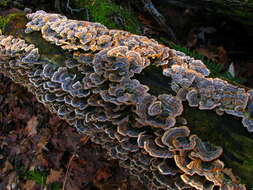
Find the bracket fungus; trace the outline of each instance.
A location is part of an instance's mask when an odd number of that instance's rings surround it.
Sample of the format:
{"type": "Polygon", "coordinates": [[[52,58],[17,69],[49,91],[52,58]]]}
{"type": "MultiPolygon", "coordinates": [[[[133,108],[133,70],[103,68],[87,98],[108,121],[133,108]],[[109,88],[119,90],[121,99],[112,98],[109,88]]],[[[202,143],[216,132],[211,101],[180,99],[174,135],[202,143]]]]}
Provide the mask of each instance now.
{"type": "Polygon", "coordinates": [[[165,189],[169,190],[184,189],[211,189],[216,188],[234,190],[246,190],[245,186],[230,178],[225,172],[224,163],[219,159],[223,151],[221,147],[217,147],[201,140],[197,135],[190,134],[190,127],[177,125],[177,120],[183,111],[183,101],[188,101],[190,107],[198,107],[202,110],[214,109],[242,118],[243,125],[251,132],[253,131],[252,105],[253,93],[217,78],[208,78],[209,71],[203,63],[174,50],[164,46],[152,39],[119,30],[110,30],[98,23],[72,20],[58,14],[50,14],[43,11],[38,11],[27,15],[29,21],[26,26],[25,33],[38,32],[42,34],[43,39],[63,49],[73,57],[60,63],[44,59],[40,56],[39,49],[23,40],[12,36],[0,35],[0,72],[29,89],[48,109],[73,126],[81,133],[87,134],[93,142],[99,144],[108,151],[108,155],[115,159],[118,159],[121,166],[127,168],[151,189],[165,189]],[[163,74],[171,78],[171,88],[177,95],[168,94],[152,95],[149,91],[149,87],[143,84],[135,78],[135,74],[139,74],[152,63],[163,68],[163,74]]]}

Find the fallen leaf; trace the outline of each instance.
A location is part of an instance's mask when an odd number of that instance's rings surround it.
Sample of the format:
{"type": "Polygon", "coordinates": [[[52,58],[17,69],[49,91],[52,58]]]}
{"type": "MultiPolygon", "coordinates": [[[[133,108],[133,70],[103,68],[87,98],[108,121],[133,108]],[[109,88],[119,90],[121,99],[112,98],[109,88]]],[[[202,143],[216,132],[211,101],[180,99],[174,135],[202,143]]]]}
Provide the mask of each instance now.
{"type": "Polygon", "coordinates": [[[37,163],[36,161],[37,165],[39,165],[44,167],[48,167],[49,165],[48,160],[46,160],[43,156],[43,154],[38,154],[36,157],[36,159],[37,163]]]}
{"type": "Polygon", "coordinates": [[[227,51],[223,48],[225,47],[219,46],[221,47],[217,47],[218,54],[217,52],[218,56],[217,54],[217,63],[222,64],[226,64],[224,65],[228,64],[228,58],[227,51]]]}
{"type": "Polygon", "coordinates": [[[50,172],[51,173],[47,176],[46,183],[47,184],[53,183],[59,181],[59,180],[62,176],[62,170],[59,171],[51,169],[50,172]]]}
{"type": "Polygon", "coordinates": [[[33,136],[37,134],[37,129],[38,121],[36,116],[33,116],[28,122],[26,128],[26,129],[28,132],[28,136],[32,137],[33,136]]]}
{"type": "Polygon", "coordinates": [[[192,48],[196,46],[197,42],[198,42],[197,35],[192,32],[190,32],[187,39],[187,43],[186,47],[188,48],[192,48]]]}
{"type": "MultiPolygon", "coordinates": [[[[20,107],[16,107],[12,109],[14,110],[10,112],[9,115],[13,117],[12,118],[23,120],[27,120],[29,119],[29,115],[27,111],[28,110],[22,109],[20,107]]],[[[7,99],[7,102],[4,103],[8,104],[7,103],[9,104],[10,103],[7,99]]]]}
{"type": "Polygon", "coordinates": [[[85,136],[81,138],[80,141],[81,144],[86,144],[88,142],[89,138],[89,136],[85,136]]]}
{"type": "Polygon", "coordinates": [[[138,18],[141,22],[143,25],[150,25],[148,26],[152,25],[152,20],[150,19],[148,19],[142,15],[139,15],[138,18]]]}
{"type": "Polygon", "coordinates": [[[13,184],[17,183],[17,173],[14,171],[13,171],[9,174],[7,174],[9,175],[5,177],[8,178],[8,184],[13,184]]]}
{"type": "Polygon", "coordinates": [[[7,160],[6,162],[5,160],[4,166],[1,173],[5,173],[8,172],[13,169],[13,167],[11,163],[7,160]]]}
{"type": "Polygon", "coordinates": [[[209,59],[213,61],[215,61],[217,56],[218,55],[208,49],[204,48],[196,48],[196,51],[200,54],[207,57],[209,59]]]}
{"type": "Polygon", "coordinates": [[[45,136],[41,136],[39,142],[37,144],[37,148],[38,148],[37,152],[40,153],[41,153],[43,149],[48,151],[47,147],[46,149],[46,145],[48,142],[48,138],[45,136]]]}
{"type": "Polygon", "coordinates": [[[105,180],[113,175],[108,172],[107,171],[104,167],[103,169],[98,170],[96,176],[96,180],[98,181],[105,180]]]}
{"type": "Polygon", "coordinates": [[[24,184],[22,188],[25,189],[30,190],[34,189],[34,188],[36,184],[36,182],[32,180],[27,180],[25,184],[24,184]]]}
{"type": "Polygon", "coordinates": [[[72,179],[68,179],[66,183],[66,188],[64,189],[69,190],[69,189],[74,190],[80,190],[81,186],[80,188],[80,185],[75,182],[76,181],[72,179]]]}
{"type": "Polygon", "coordinates": [[[55,126],[61,121],[59,117],[57,115],[53,115],[51,118],[50,116],[49,125],[54,126],[55,126]]]}

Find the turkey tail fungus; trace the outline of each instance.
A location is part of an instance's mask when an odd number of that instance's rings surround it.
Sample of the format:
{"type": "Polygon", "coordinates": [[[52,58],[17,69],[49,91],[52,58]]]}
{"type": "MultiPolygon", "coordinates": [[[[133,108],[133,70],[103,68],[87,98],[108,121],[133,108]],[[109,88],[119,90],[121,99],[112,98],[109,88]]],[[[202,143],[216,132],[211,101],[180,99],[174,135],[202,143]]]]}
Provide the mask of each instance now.
{"type": "MultiPolygon", "coordinates": [[[[125,31],[117,30],[110,30],[101,24],[84,21],[71,20],[59,14],[50,14],[43,11],[39,11],[26,15],[29,21],[24,32],[18,38],[14,33],[0,36],[0,72],[13,80],[29,89],[44,106],[76,128],[78,132],[88,135],[93,142],[99,144],[106,150],[111,158],[119,160],[120,166],[126,168],[150,189],[203,189],[207,190],[217,188],[224,190],[245,190],[246,186],[235,181],[232,173],[228,174],[226,166],[233,167],[235,173],[242,178],[242,183],[253,183],[249,179],[252,168],[236,171],[236,163],[227,156],[227,152],[236,151],[235,148],[229,150],[229,145],[223,147],[226,140],[225,136],[222,142],[214,141],[216,135],[211,133],[204,136],[196,128],[207,128],[202,130],[209,130],[207,124],[199,122],[196,127],[196,122],[203,121],[201,113],[208,113],[213,120],[205,118],[217,131],[225,125],[227,131],[232,131],[236,127],[231,127],[228,123],[235,120],[239,130],[245,130],[239,135],[253,145],[253,140],[250,136],[253,129],[253,119],[249,108],[252,103],[253,91],[217,78],[207,78],[210,72],[200,60],[196,60],[144,36],[135,35],[125,31]],[[153,66],[162,70],[160,74],[171,82],[162,87],[168,92],[155,95],[152,91],[152,85],[143,84],[143,77],[152,78],[152,70],[148,76],[141,76],[145,70],[153,66]],[[184,121],[185,126],[179,123],[179,118],[184,121]],[[188,112],[194,112],[198,113],[193,116],[188,112]],[[191,121],[196,117],[200,117],[195,122],[191,121]],[[218,115],[212,114],[214,109],[218,115]],[[38,40],[45,41],[41,44],[38,40]],[[237,120],[242,117],[242,121],[237,120]]],[[[248,152],[244,148],[240,149],[242,155],[248,152]]],[[[234,137],[234,141],[238,142],[243,141],[234,137]]]]}

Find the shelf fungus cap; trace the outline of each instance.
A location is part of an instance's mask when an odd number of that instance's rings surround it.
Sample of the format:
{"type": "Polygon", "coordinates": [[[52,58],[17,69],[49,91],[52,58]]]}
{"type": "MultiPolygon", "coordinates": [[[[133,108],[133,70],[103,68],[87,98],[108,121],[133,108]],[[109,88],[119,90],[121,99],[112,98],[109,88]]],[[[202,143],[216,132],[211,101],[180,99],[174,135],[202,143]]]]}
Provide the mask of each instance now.
{"type": "Polygon", "coordinates": [[[166,115],[175,117],[181,115],[183,111],[183,107],[182,102],[178,97],[173,96],[169,94],[161,94],[163,95],[159,95],[158,98],[162,103],[163,115],[166,115]]]}
{"type": "Polygon", "coordinates": [[[220,157],[223,152],[223,149],[221,147],[215,146],[207,142],[203,142],[200,138],[196,137],[196,139],[195,137],[196,145],[194,149],[190,154],[190,157],[193,159],[198,158],[202,160],[202,161],[209,162],[214,160],[220,157]]]}
{"type": "Polygon", "coordinates": [[[242,122],[244,126],[245,127],[246,127],[249,132],[253,132],[253,118],[251,119],[247,117],[244,117],[242,120],[242,122]]]}
{"type": "Polygon", "coordinates": [[[155,144],[155,142],[154,142],[150,139],[144,141],[144,149],[148,152],[150,156],[158,158],[171,158],[173,157],[173,153],[167,149],[166,148],[162,148],[155,144]]]}
{"type": "Polygon", "coordinates": [[[171,163],[167,163],[165,159],[164,161],[159,164],[158,167],[159,172],[164,175],[169,175],[174,176],[178,174],[179,172],[179,171],[176,167],[175,165],[174,167],[169,164],[171,163]]]}
{"type": "Polygon", "coordinates": [[[189,69],[191,69],[203,75],[204,76],[208,76],[210,73],[209,69],[207,69],[207,68],[203,62],[199,60],[192,60],[189,64],[189,69]]]}
{"type": "Polygon", "coordinates": [[[203,162],[202,160],[198,159],[191,161],[187,166],[187,168],[194,170],[194,173],[199,175],[200,176],[207,176],[207,179],[211,174],[212,176],[213,171],[222,171],[224,168],[224,163],[218,159],[213,161],[214,162],[203,162]]]}
{"type": "Polygon", "coordinates": [[[213,183],[208,181],[203,177],[196,175],[192,175],[192,176],[190,175],[184,174],[180,176],[181,178],[184,182],[185,183],[191,186],[192,187],[196,188],[198,190],[213,190],[214,186],[214,184],[213,183]]]}
{"type": "Polygon", "coordinates": [[[195,89],[190,90],[187,94],[186,97],[186,98],[189,104],[189,106],[194,107],[198,107],[199,105],[199,100],[200,102],[199,95],[199,94],[197,90],[195,89]]]}
{"type": "Polygon", "coordinates": [[[190,135],[190,131],[188,127],[184,126],[179,126],[181,127],[176,127],[168,129],[163,135],[161,141],[162,139],[162,141],[165,145],[169,147],[173,147],[174,149],[173,140],[179,137],[188,137],[190,135]]]}
{"type": "Polygon", "coordinates": [[[156,101],[152,103],[148,108],[148,113],[151,117],[152,116],[158,115],[162,113],[162,105],[161,101],[156,101]]]}
{"type": "Polygon", "coordinates": [[[173,149],[171,146],[170,149],[172,151],[186,151],[193,150],[196,145],[196,140],[197,136],[195,135],[191,135],[190,138],[186,137],[179,137],[173,140],[172,143],[174,145],[173,149]]]}

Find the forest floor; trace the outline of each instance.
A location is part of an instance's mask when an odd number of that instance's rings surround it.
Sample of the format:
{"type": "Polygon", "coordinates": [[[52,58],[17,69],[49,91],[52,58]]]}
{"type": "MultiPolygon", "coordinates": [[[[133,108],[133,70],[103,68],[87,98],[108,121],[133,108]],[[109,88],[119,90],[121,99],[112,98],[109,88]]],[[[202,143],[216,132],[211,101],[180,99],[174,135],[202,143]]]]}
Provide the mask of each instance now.
{"type": "Polygon", "coordinates": [[[106,154],[99,146],[91,143],[88,137],[77,133],[74,128],[70,127],[67,123],[61,120],[55,115],[49,113],[42,104],[38,103],[34,96],[25,89],[15,84],[9,79],[0,74],[0,170],[0,190],[12,190],[16,189],[29,190],[57,190],[61,189],[66,190],[133,190],[145,189],[138,181],[135,177],[130,176],[125,170],[119,167],[117,161],[107,159],[106,154]]]}

